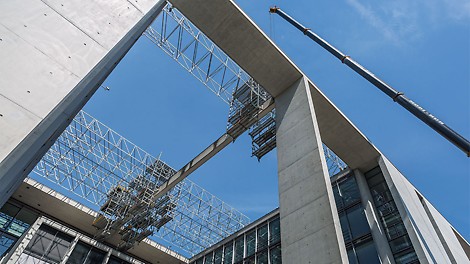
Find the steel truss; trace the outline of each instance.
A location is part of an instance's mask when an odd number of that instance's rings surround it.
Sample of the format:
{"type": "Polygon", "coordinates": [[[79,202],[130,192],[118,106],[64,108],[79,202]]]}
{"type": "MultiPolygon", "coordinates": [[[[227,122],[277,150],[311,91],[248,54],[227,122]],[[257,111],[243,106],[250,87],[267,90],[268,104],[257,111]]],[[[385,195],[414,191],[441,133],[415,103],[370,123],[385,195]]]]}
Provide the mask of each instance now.
{"type": "MultiPolygon", "coordinates": [[[[275,132],[275,114],[274,110],[253,125],[248,127],[244,125],[251,119],[259,119],[256,115],[259,109],[267,100],[271,99],[271,95],[194,25],[180,12],[169,4],[167,4],[160,15],[144,33],[146,37],[173,59],[226,103],[230,105],[227,126],[228,131],[237,126],[235,138],[249,128],[252,139],[252,155],[260,159],[276,147],[275,132]]],[[[324,145],[330,176],[348,167],[335,154],[324,145]]]]}
{"type": "MultiPolygon", "coordinates": [[[[37,165],[29,177],[37,180],[46,179],[72,193],[71,197],[85,203],[91,208],[100,212],[101,219],[97,218],[94,224],[102,232],[112,225],[118,227],[123,240],[122,249],[127,249],[148,235],[158,241],[162,239],[172,245],[173,249],[183,251],[191,255],[197,253],[236,231],[250,222],[247,217],[194,183],[187,179],[180,183],[165,196],[153,203],[145,203],[146,194],[142,190],[155,191],[161,183],[176,171],[158,158],[152,156],[111,129],[81,110],[75,118],[37,165]],[[131,219],[126,219],[130,212],[136,212],[131,219]],[[143,211],[149,214],[142,216],[143,211]],[[143,219],[137,223],[136,219],[143,219]]],[[[101,234],[97,233],[98,240],[101,234]]]]}
{"type": "Polygon", "coordinates": [[[267,100],[271,96],[229,57],[175,8],[167,4],[160,15],[144,33],[145,36],[172,58],[226,103],[230,105],[234,104],[233,92],[244,85],[248,85],[252,92],[261,100],[267,100]]]}

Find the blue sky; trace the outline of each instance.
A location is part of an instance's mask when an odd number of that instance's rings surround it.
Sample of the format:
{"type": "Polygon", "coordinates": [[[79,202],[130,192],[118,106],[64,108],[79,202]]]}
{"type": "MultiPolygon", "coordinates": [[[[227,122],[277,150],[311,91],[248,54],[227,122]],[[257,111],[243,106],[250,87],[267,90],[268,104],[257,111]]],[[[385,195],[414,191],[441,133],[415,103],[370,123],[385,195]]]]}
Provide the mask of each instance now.
{"type": "MultiPolygon", "coordinates": [[[[267,14],[269,6],[276,4],[342,51],[356,60],[396,89],[401,91],[466,137],[470,139],[470,2],[463,0],[374,1],[370,0],[268,1],[237,0],[241,7],[308,76],[433,204],[464,237],[470,240],[470,160],[459,150],[399,106],[279,17],[267,14]]],[[[162,152],[162,159],[178,169],[225,132],[228,106],[148,40],[142,37],[103,85],[111,87],[110,91],[100,89],[86,106],[86,111],[155,156],[162,152]]],[[[244,135],[190,176],[192,180],[223,200],[237,208],[254,220],[278,206],[276,152],[271,152],[259,162],[251,157],[251,140],[244,135]]]]}

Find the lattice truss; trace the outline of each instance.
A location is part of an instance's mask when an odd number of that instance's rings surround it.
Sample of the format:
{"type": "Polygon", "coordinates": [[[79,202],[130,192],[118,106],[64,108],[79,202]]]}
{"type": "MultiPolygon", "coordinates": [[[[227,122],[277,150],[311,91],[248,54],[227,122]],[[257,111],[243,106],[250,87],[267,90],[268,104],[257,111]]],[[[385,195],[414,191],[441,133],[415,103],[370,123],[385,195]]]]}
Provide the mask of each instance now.
{"type": "MultiPolygon", "coordinates": [[[[235,138],[248,129],[246,125],[250,119],[257,118],[258,109],[272,96],[206,36],[180,12],[169,4],[167,4],[155,22],[143,34],[151,41],[225,102],[230,105],[227,126],[227,130],[235,138]]],[[[253,125],[249,126],[249,133],[252,138],[252,155],[260,159],[276,147],[275,132],[275,109],[267,115],[261,118],[253,125]]],[[[333,175],[347,167],[345,163],[324,145],[330,175],[333,175]]]]}
{"type": "Polygon", "coordinates": [[[114,234],[119,234],[122,241],[119,247],[124,250],[131,248],[134,244],[149,236],[153,236],[157,240],[162,239],[173,245],[174,249],[183,251],[192,255],[206,248],[243,227],[250,222],[247,217],[189,180],[185,179],[162,198],[154,201],[151,196],[158,190],[158,186],[169,178],[176,171],[159,159],[149,154],[86,113],[81,110],[75,118],[37,165],[29,176],[37,180],[46,179],[71,192],[100,213],[93,224],[97,227],[97,239],[109,237],[114,234]]]}
{"type": "Polygon", "coordinates": [[[182,14],[168,3],[165,7],[162,12],[152,24],[144,33],[144,35],[178,63],[226,103],[232,105],[238,103],[234,99],[233,94],[237,89],[243,86],[248,86],[253,96],[259,104],[268,99],[270,95],[230,58],[182,14]]]}

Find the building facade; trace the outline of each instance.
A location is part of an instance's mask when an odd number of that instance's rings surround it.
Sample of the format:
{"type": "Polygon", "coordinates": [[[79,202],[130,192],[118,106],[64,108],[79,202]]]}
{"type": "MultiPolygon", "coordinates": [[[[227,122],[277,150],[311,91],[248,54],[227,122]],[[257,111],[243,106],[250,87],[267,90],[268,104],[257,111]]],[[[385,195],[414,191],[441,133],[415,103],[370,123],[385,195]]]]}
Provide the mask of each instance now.
{"type": "MultiPolygon", "coordinates": [[[[332,177],[331,182],[349,263],[356,264],[395,263],[399,264],[426,263],[470,263],[470,246],[455,230],[449,223],[445,223],[455,235],[448,240],[437,234],[442,233],[437,225],[433,225],[437,235],[433,239],[437,240],[444,249],[443,256],[434,256],[426,242],[412,239],[406,228],[404,219],[410,216],[401,216],[394,198],[380,167],[376,167],[363,175],[347,169],[332,177]],[[427,259],[418,258],[417,249],[428,252],[431,258],[427,259]],[[458,240],[451,251],[448,245],[458,240]],[[447,258],[446,262],[437,262],[438,257],[442,259],[447,258]]],[[[279,209],[276,209],[224,240],[198,254],[189,261],[193,264],[278,264],[282,263],[282,250],[279,209]]],[[[419,201],[425,207],[430,206],[416,189],[414,200],[419,201]]],[[[436,222],[433,215],[426,215],[432,223],[436,222]]],[[[310,263],[317,263],[313,259],[310,263]]]]}

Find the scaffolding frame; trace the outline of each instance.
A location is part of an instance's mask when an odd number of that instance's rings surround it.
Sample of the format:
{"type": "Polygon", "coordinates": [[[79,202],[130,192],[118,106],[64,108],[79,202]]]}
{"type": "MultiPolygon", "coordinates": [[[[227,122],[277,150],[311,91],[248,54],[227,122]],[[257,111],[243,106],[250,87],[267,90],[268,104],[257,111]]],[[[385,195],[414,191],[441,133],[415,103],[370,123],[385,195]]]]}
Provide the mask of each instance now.
{"type": "MultiPolygon", "coordinates": [[[[38,181],[45,183],[49,182],[71,192],[70,197],[82,201],[91,208],[97,211],[104,217],[105,222],[97,223],[98,232],[96,238],[100,238],[98,234],[113,224],[120,227],[118,231],[123,236],[132,219],[126,219],[126,212],[127,208],[119,207],[109,210],[103,207],[109,200],[111,194],[119,188],[129,190],[133,188],[131,183],[137,180],[143,182],[152,181],[152,192],[157,189],[159,184],[172,175],[176,171],[158,157],[154,157],[120,135],[105,125],[83,111],[80,111],[63,133],[40,161],[29,176],[38,181]],[[167,168],[167,173],[159,174],[159,178],[152,175],[156,170],[151,168],[156,164],[162,164],[167,168]],[[126,221],[116,224],[117,220],[126,221]]],[[[164,196],[152,204],[147,204],[144,211],[150,210],[151,214],[148,218],[147,226],[138,230],[134,228],[135,234],[131,232],[123,238],[123,242],[138,242],[147,236],[157,241],[164,241],[175,249],[192,255],[208,247],[250,223],[248,217],[189,180],[185,179],[164,196]],[[164,215],[158,214],[158,210],[164,207],[167,203],[161,204],[162,199],[169,199],[171,209],[164,215]],[[170,215],[171,219],[163,223],[165,215],[170,215]]],[[[119,204],[125,206],[128,200],[130,205],[135,205],[136,192],[133,196],[121,197],[119,204]]],[[[121,249],[128,249],[133,243],[127,244],[123,243],[121,249]]]]}

